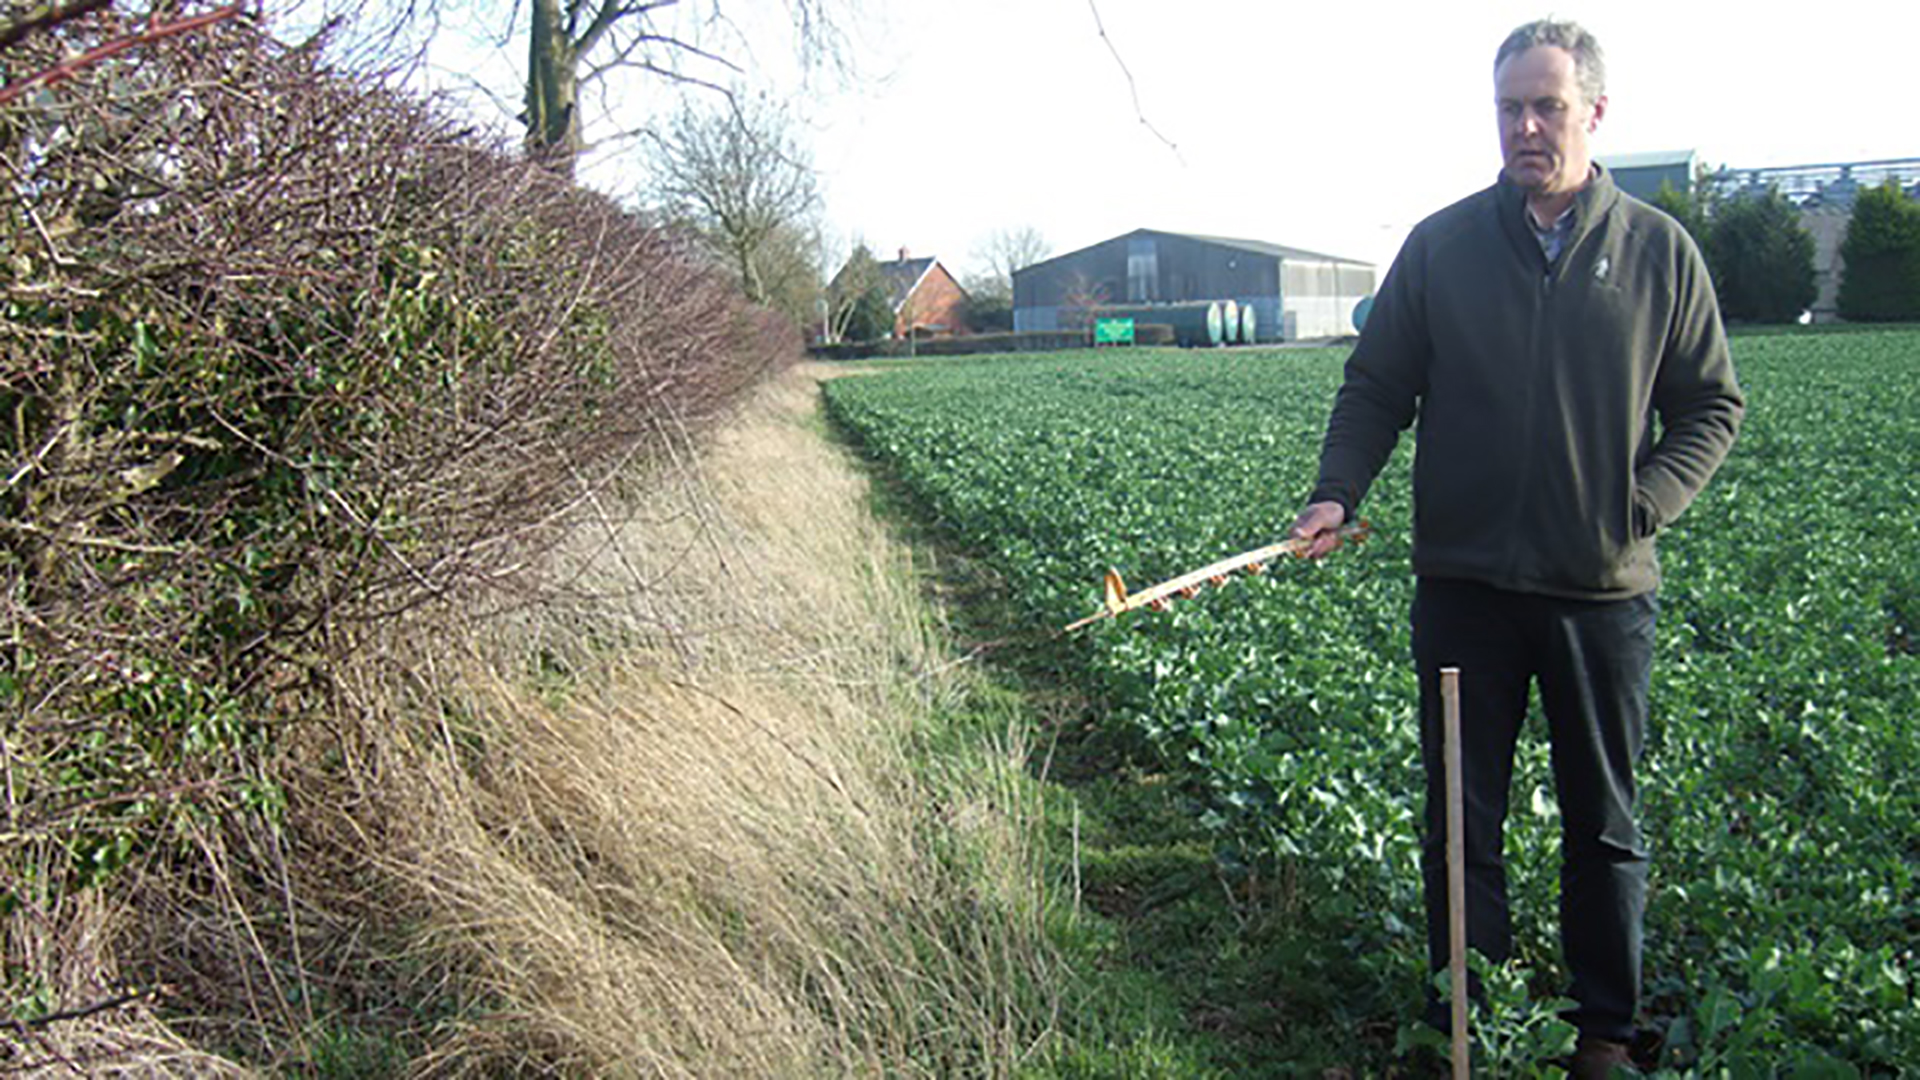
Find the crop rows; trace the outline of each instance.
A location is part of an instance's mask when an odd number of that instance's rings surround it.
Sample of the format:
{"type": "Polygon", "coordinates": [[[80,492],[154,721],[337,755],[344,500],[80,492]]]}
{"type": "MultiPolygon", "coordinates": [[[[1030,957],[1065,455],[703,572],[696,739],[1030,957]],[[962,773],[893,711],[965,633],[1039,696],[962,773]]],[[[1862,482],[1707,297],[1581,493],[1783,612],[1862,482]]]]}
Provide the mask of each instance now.
{"type": "MultiPolygon", "coordinates": [[[[1655,859],[1648,929],[1648,1022],[1664,1039],[1663,1061],[1683,1071],[1769,1076],[1776,1067],[1887,1073],[1920,1059],[1920,1016],[1913,994],[1920,837],[1920,577],[1912,562],[1920,543],[1920,332],[1738,338],[1735,357],[1751,406],[1741,441],[1718,479],[1661,542],[1666,577],[1642,804],[1655,859]]],[[[1084,684],[1110,720],[1147,736],[1197,799],[1226,859],[1285,875],[1295,886],[1309,974],[1339,988],[1329,1017],[1357,1028],[1413,1013],[1424,968],[1415,826],[1420,790],[1407,626],[1410,445],[1403,445],[1362,510],[1379,531],[1363,549],[1245,579],[1162,613],[1097,625],[1072,644],[1066,677],[1084,684]]],[[[1100,572],[1112,565],[1138,586],[1278,538],[1313,482],[1320,434],[1345,355],[1336,349],[959,360],[829,384],[829,412],[951,537],[1002,573],[1021,618],[1058,627],[1098,607],[1100,572]]],[[[1507,847],[1521,966],[1541,1000],[1563,983],[1556,953],[1557,817],[1538,718],[1517,766],[1507,847]]]]}

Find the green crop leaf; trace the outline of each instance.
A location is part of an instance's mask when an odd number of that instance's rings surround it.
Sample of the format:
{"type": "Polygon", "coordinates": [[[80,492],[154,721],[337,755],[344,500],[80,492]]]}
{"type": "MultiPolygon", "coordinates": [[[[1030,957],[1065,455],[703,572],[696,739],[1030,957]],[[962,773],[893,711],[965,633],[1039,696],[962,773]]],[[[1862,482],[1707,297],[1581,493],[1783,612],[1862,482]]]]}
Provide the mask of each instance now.
{"type": "MultiPolygon", "coordinates": [[[[1869,1073],[1892,1075],[1920,1060],[1920,1011],[1911,1008],[1920,908],[1920,794],[1920,575],[1912,568],[1920,543],[1920,332],[1909,329],[1736,337],[1734,358],[1751,403],[1738,445],[1718,477],[1660,539],[1662,572],[1652,714],[1638,780],[1653,863],[1647,934],[1650,1023],[1668,1034],[1668,1062],[1715,1076],[1782,1067],[1807,1048],[1869,1073]],[[1820,526],[1804,521],[1808,490],[1819,492],[1820,526]]],[[[1073,638],[1054,675],[1152,748],[1208,828],[1256,876],[1284,874],[1297,890],[1290,928],[1337,956],[1374,1006],[1363,1022],[1394,1031],[1425,962],[1419,866],[1422,779],[1409,651],[1412,438],[1404,439],[1362,508],[1378,529],[1369,545],[1314,564],[1287,564],[1073,638]],[[1385,957],[1345,949],[1356,924],[1415,928],[1377,942],[1385,957]]],[[[1032,631],[1049,631],[1094,611],[1108,566],[1136,588],[1277,538],[1315,477],[1321,438],[1345,349],[969,358],[826,385],[829,415],[912,495],[916,509],[1001,579],[1032,631]]],[[[1535,1058],[1558,1037],[1556,1000],[1566,988],[1556,924],[1560,819],[1543,720],[1532,718],[1517,756],[1505,849],[1522,974],[1506,999],[1512,1062],[1535,1058]]]]}

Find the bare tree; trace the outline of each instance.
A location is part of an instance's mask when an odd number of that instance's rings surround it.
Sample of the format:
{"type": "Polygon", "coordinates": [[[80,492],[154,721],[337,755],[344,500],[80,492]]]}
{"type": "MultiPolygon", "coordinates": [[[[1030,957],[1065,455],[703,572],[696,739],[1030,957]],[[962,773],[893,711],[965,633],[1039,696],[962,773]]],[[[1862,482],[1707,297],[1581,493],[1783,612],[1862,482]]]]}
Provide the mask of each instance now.
{"type": "Polygon", "coordinates": [[[1028,225],[999,229],[988,235],[974,251],[974,260],[981,268],[970,280],[966,287],[971,294],[1012,298],[1012,273],[1048,258],[1052,247],[1038,228],[1028,225]]]}
{"type": "Polygon", "coordinates": [[[1051,246],[1037,229],[1029,225],[997,229],[977,245],[972,254],[973,268],[963,283],[968,295],[968,324],[978,331],[1011,330],[1014,324],[1012,276],[1015,271],[1043,260],[1051,252],[1051,246]]]}
{"type": "Polygon", "coordinates": [[[1062,330],[1091,330],[1098,309],[1112,303],[1112,291],[1106,282],[1094,280],[1084,273],[1076,272],[1069,278],[1062,306],[1062,330]]]}
{"type": "Polygon", "coordinates": [[[852,252],[829,286],[826,294],[829,303],[826,338],[830,343],[845,340],[866,341],[885,336],[893,330],[896,316],[887,295],[884,279],[877,262],[864,242],[856,242],[852,252]]]}
{"type": "Polygon", "coordinates": [[[764,291],[763,305],[786,316],[799,327],[813,327],[820,316],[825,292],[820,250],[822,245],[821,230],[816,217],[810,216],[804,220],[779,226],[755,258],[764,291]]]}
{"type": "MultiPolygon", "coordinates": [[[[582,89],[617,71],[638,71],[727,93],[721,84],[744,71],[728,54],[746,51],[741,31],[724,12],[740,5],[706,0],[672,18],[682,0],[530,0],[529,56],[524,121],[529,150],[548,159],[555,169],[570,173],[575,159],[585,145],[580,108],[582,89]]],[[[840,7],[850,0],[779,0],[793,27],[802,63],[840,62],[840,7]]]]}
{"type": "Polygon", "coordinates": [[[819,288],[810,256],[821,201],[813,167],[785,109],[763,98],[750,100],[736,94],[728,104],[703,109],[688,101],[662,130],[648,132],[651,199],[673,220],[699,235],[736,273],[749,300],[779,309],[804,322],[819,288]]]}

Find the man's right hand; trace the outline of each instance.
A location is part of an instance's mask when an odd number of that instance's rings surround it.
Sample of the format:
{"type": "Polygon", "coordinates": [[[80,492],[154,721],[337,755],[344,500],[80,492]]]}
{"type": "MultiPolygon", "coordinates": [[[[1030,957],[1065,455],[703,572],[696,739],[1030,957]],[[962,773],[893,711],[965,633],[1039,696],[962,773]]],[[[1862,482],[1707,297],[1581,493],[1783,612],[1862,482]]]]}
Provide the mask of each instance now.
{"type": "Polygon", "coordinates": [[[1290,530],[1291,537],[1312,541],[1301,557],[1317,559],[1324,556],[1339,546],[1340,540],[1337,530],[1346,522],[1346,511],[1340,503],[1331,500],[1309,504],[1296,518],[1290,530]]]}

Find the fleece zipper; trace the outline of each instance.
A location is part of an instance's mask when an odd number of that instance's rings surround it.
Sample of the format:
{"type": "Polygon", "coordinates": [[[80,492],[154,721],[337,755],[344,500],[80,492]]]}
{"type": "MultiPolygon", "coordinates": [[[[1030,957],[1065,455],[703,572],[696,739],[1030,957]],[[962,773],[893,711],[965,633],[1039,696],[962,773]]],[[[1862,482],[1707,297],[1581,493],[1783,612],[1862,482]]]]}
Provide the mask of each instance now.
{"type": "Polygon", "coordinates": [[[1522,455],[1511,517],[1505,533],[1505,575],[1509,581],[1527,580],[1536,568],[1525,564],[1529,554],[1523,542],[1529,531],[1522,526],[1532,518],[1535,463],[1538,456],[1539,426],[1538,404],[1541,384],[1551,359],[1545,355],[1556,271],[1565,266],[1575,237],[1569,237],[1557,261],[1549,262],[1537,239],[1503,230],[1510,239],[1521,242],[1523,259],[1529,259],[1537,270],[1536,287],[1530,291],[1531,303],[1525,364],[1525,394],[1520,418],[1521,428],[1518,442],[1522,455]]]}
{"type": "Polygon", "coordinates": [[[1592,599],[1632,596],[1658,583],[1651,539],[1637,534],[1631,522],[1635,472],[1672,457],[1674,475],[1660,478],[1678,513],[1731,443],[1742,406],[1698,254],[1673,221],[1616,194],[1604,173],[1579,198],[1571,235],[1551,264],[1524,217],[1524,195],[1504,181],[1422,222],[1395,263],[1336,401],[1311,502],[1335,498],[1357,507],[1403,429],[1417,423],[1414,567],[1417,574],[1478,580],[1500,588],[1592,599]],[[1647,385],[1619,386],[1610,371],[1622,364],[1647,385]],[[1684,436],[1675,448],[1652,436],[1668,424],[1684,436]],[[1660,278],[1671,266],[1678,278],[1662,295],[1660,278]],[[1684,317],[1691,331],[1675,340],[1671,327],[1684,317]],[[1621,441],[1637,434],[1640,448],[1621,441]]]}

